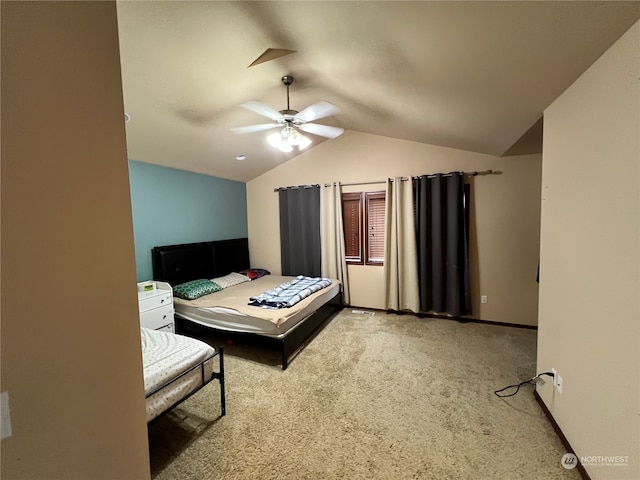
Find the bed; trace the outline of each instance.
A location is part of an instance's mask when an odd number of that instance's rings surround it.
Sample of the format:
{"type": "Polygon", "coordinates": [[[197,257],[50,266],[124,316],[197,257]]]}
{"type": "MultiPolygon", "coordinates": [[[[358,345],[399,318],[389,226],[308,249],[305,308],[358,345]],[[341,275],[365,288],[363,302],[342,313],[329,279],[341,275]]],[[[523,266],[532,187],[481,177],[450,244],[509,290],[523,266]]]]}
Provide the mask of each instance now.
{"type": "MultiPolygon", "coordinates": [[[[263,345],[278,349],[281,355],[281,366],[284,371],[291,361],[342,306],[341,284],[336,280],[332,280],[330,286],[312,294],[291,309],[266,309],[248,305],[249,297],[259,294],[293,278],[273,275],[266,275],[259,278],[226,288],[221,291],[190,301],[174,298],[177,331],[186,331],[188,325],[193,324],[220,332],[231,332],[236,335],[256,337],[263,345]]],[[[155,247],[152,250],[154,279],[167,282],[174,286],[196,279],[215,279],[250,269],[248,238],[155,247]]]]}
{"type": "Polygon", "coordinates": [[[147,416],[148,423],[185,400],[216,378],[220,384],[221,417],[226,414],[224,379],[224,353],[222,348],[216,349],[205,343],[196,339],[163,331],[141,328],[141,340],[143,356],[144,382],[147,416]]]}

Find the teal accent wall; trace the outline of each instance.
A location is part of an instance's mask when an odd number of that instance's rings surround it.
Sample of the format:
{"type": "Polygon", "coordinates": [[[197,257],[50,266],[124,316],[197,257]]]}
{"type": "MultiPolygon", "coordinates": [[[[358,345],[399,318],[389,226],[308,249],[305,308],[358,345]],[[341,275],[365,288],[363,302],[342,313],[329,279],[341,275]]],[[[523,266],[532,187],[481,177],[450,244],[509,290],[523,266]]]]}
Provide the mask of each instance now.
{"type": "Polygon", "coordinates": [[[137,277],[137,282],[152,279],[151,249],[155,246],[248,237],[247,216],[246,184],[240,182],[129,160],[129,170],[137,277]]]}

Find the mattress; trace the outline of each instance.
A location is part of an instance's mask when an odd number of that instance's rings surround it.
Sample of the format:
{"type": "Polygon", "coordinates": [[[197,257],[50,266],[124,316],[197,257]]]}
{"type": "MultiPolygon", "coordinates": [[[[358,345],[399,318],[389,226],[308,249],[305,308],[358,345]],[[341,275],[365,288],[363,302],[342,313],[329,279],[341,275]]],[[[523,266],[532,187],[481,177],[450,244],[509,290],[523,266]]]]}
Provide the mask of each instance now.
{"type": "Polygon", "coordinates": [[[214,371],[212,357],[216,354],[215,349],[203,342],[192,338],[151,329],[141,328],[141,336],[144,372],[144,384],[146,400],[147,418],[148,422],[205,384],[211,377],[214,371]],[[173,382],[171,381],[183,373],[203,362],[203,368],[196,368],[173,382]]]}
{"type": "Polygon", "coordinates": [[[285,335],[301,322],[340,292],[340,282],[333,279],[328,287],[319,290],[290,308],[272,309],[249,305],[249,298],[270,290],[285,282],[291,281],[294,277],[271,275],[267,275],[260,278],[224,289],[191,301],[178,298],[174,298],[174,304],[176,316],[205,326],[228,331],[257,334],[274,337],[281,337],[285,335]]]}

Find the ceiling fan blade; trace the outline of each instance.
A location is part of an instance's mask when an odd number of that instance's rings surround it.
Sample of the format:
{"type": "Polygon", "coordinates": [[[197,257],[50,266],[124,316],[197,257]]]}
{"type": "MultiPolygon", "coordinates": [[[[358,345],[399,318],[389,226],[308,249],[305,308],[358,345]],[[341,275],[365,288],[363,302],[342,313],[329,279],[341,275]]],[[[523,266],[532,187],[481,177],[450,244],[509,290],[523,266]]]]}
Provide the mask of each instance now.
{"type": "Polygon", "coordinates": [[[328,102],[324,101],[320,101],[302,110],[302,111],[295,115],[295,118],[301,120],[305,122],[309,122],[332,115],[339,113],[340,109],[336,106],[328,102]]]}
{"type": "Polygon", "coordinates": [[[329,138],[335,138],[341,135],[345,130],[342,128],[311,123],[306,123],[298,126],[298,128],[304,131],[312,134],[329,138]]]}
{"type": "Polygon", "coordinates": [[[258,101],[249,101],[241,104],[242,107],[269,118],[273,120],[278,120],[283,118],[282,114],[278,111],[271,107],[258,101]]]}
{"type": "Polygon", "coordinates": [[[266,130],[280,126],[282,124],[274,123],[270,123],[266,124],[261,124],[239,127],[231,128],[232,132],[237,134],[241,134],[250,133],[266,130]]]}

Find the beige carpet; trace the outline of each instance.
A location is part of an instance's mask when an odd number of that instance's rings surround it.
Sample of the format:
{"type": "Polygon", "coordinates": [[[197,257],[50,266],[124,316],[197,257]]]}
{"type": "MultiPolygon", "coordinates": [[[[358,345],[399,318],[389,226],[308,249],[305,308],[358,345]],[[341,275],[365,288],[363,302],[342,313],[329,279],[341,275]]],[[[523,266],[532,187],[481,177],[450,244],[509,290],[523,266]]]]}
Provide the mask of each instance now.
{"type": "MultiPolygon", "coordinates": [[[[156,479],[204,480],[213,479],[524,479],[579,479],[577,471],[564,469],[559,462],[565,450],[532,395],[533,386],[524,386],[516,396],[500,400],[492,391],[535,376],[536,331],[524,329],[382,313],[369,316],[355,314],[345,308],[292,362],[285,372],[278,367],[278,354],[247,345],[229,345],[226,360],[227,390],[227,416],[219,418],[219,387],[216,381],[149,427],[152,476],[156,479]]],[[[208,342],[225,341],[209,336],[208,342]]]]}

